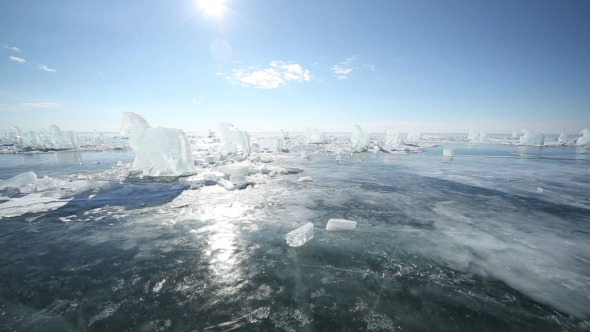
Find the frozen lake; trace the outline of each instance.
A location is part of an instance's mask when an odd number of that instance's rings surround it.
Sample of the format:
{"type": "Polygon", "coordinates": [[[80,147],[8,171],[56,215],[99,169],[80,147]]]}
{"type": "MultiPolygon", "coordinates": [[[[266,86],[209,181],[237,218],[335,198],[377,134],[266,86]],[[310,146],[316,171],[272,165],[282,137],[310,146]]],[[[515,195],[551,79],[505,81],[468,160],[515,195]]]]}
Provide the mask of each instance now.
{"type": "MultiPolygon", "coordinates": [[[[52,179],[50,189],[0,196],[0,329],[24,331],[68,330],[111,331],[138,330],[187,331],[267,330],[271,331],[414,330],[503,330],[566,331],[590,329],[590,150],[576,147],[527,147],[511,145],[442,142],[419,153],[402,154],[365,152],[337,155],[319,145],[296,145],[270,163],[251,162],[246,190],[230,190],[210,179],[199,185],[178,179],[148,179],[128,174],[134,151],[95,151],[0,155],[0,180],[33,170],[40,179],[46,175],[52,179]],[[300,247],[290,247],[284,239],[287,233],[311,221],[316,236],[300,247]],[[355,230],[332,232],[324,230],[329,218],[355,220],[355,230]],[[454,150],[453,158],[443,158],[443,148],[454,150]],[[296,181],[306,175],[312,181],[296,181]],[[272,171],[274,165],[284,171],[272,171]]],[[[206,165],[197,172],[211,169],[206,165]]]]}

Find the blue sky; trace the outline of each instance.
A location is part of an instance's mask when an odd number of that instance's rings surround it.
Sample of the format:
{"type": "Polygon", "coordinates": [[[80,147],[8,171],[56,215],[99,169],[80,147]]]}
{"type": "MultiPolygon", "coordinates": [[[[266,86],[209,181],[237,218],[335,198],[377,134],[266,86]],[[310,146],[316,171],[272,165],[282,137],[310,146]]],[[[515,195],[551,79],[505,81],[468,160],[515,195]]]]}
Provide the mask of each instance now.
{"type": "Polygon", "coordinates": [[[509,133],[523,128],[557,134],[563,129],[572,134],[590,126],[590,1],[449,1],[431,0],[341,1],[225,0],[221,11],[215,13],[196,0],[144,1],[19,1],[0,1],[0,132],[14,125],[30,130],[39,130],[55,123],[63,129],[119,131],[122,111],[140,111],[153,126],[178,127],[190,132],[214,129],[221,120],[248,131],[301,131],[310,126],[329,131],[351,131],[355,122],[370,131],[383,132],[389,126],[401,131],[448,132],[484,131],[509,133]]]}

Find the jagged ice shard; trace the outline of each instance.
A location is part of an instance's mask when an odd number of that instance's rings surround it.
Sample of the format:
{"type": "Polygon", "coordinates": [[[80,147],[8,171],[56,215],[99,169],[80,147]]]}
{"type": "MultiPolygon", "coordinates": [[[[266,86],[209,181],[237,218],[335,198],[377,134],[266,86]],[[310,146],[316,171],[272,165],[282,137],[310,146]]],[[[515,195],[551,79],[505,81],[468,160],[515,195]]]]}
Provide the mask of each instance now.
{"type": "Polygon", "coordinates": [[[139,171],[148,176],[181,176],[195,174],[195,169],[194,162],[189,141],[185,133],[179,129],[159,127],[155,128],[151,127],[142,115],[132,112],[123,112],[123,118],[121,132],[121,136],[129,138],[129,145],[135,152],[135,157],[132,168],[135,171],[139,171]]]}
{"type": "Polygon", "coordinates": [[[526,129],[523,130],[524,134],[520,139],[520,145],[543,146],[544,144],[545,135],[541,133],[534,133],[526,129]]]}
{"type": "Polygon", "coordinates": [[[220,144],[218,148],[219,152],[234,153],[234,154],[238,152],[238,146],[241,147],[242,151],[247,154],[251,154],[250,138],[247,134],[241,131],[235,127],[231,124],[222,122],[218,126],[220,133],[220,144]]]}
{"type": "Polygon", "coordinates": [[[370,137],[371,136],[367,133],[363,132],[362,128],[358,125],[354,125],[354,130],[352,135],[350,139],[352,149],[358,152],[362,151],[366,151],[369,147],[371,142],[370,137]]]}
{"type": "Polygon", "coordinates": [[[77,132],[68,130],[63,132],[57,125],[53,124],[50,127],[51,139],[54,144],[55,149],[60,149],[58,150],[66,149],[79,150],[79,141],[77,132]]]}
{"type": "Polygon", "coordinates": [[[20,128],[16,126],[13,126],[14,129],[17,130],[17,144],[21,146],[22,147],[36,147],[42,145],[43,141],[41,137],[38,132],[32,131],[24,131],[20,128]]]}
{"type": "Polygon", "coordinates": [[[341,231],[352,230],[356,228],[358,222],[344,219],[329,219],[329,220],[326,226],[326,230],[331,231],[341,231]]]}
{"type": "Polygon", "coordinates": [[[306,139],[306,143],[309,144],[314,144],[323,143],[325,139],[324,133],[320,131],[317,129],[313,129],[307,128],[305,133],[306,139]]]}
{"type": "Polygon", "coordinates": [[[577,146],[581,146],[590,145],[590,130],[586,129],[583,130],[579,133],[582,134],[582,137],[580,137],[576,140],[576,144],[577,146]]]}
{"type": "Polygon", "coordinates": [[[422,140],[422,135],[421,133],[417,131],[412,130],[408,132],[407,136],[407,140],[410,141],[418,141],[422,140]]]}
{"type": "Polygon", "coordinates": [[[314,232],[313,223],[308,223],[286,234],[285,238],[289,246],[296,247],[301,246],[310,240],[314,238],[314,232]]]}
{"type": "Polygon", "coordinates": [[[395,146],[405,145],[404,144],[403,136],[401,133],[394,131],[391,129],[387,129],[386,132],[386,139],[385,141],[386,145],[395,146]]]}
{"type": "Polygon", "coordinates": [[[31,186],[34,187],[37,183],[37,175],[32,171],[28,171],[15,176],[5,180],[0,180],[0,190],[3,190],[7,188],[13,188],[20,189],[27,186],[31,186]]]}

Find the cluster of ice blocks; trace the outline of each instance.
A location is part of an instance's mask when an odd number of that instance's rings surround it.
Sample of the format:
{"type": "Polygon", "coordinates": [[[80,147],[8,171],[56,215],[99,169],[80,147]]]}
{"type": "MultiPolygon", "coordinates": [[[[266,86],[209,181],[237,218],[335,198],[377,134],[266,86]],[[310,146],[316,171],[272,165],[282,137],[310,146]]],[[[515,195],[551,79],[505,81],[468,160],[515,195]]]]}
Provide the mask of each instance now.
{"type": "MultiPolygon", "coordinates": [[[[285,237],[288,245],[292,247],[297,247],[301,246],[309,241],[314,238],[314,228],[313,223],[310,222],[286,234],[285,237]]],[[[344,219],[329,219],[326,225],[326,231],[346,231],[355,229],[358,222],[344,219]]]]}
{"type": "Polygon", "coordinates": [[[151,127],[142,115],[132,112],[123,112],[123,121],[121,131],[122,137],[129,137],[129,145],[135,152],[135,157],[132,168],[135,171],[140,171],[146,176],[177,176],[190,175],[195,173],[195,167],[191,147],[188,139],[185,133],[179,129],[159,127],[155,128],[151,127]]]}

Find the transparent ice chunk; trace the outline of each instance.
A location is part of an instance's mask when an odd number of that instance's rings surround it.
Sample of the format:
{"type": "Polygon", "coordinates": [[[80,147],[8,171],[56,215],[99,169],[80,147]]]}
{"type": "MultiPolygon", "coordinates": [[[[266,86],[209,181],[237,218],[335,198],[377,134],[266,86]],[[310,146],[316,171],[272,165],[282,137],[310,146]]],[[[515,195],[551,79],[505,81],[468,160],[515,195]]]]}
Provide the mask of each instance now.
{"type": "Polygon", "coordinates": [[[176,176],[191,175],[195,173],[195,169],[191,146],[187,136],[183,131],[179,129],[159,127],[155,128],[151,127],[141,114],[130,112],[123,112],[123,122],[121,132],[122,137],[129,137],[129,145],[136,153],[132,168],[136,171],[140,171],[147,176],[176,176]]]}
{"type": "Polygon", "coordinates": [[[314,232],[313,223],[308,223],[286,234],[285,238],[289,246],[296,247],[301,246],[310,240],[314,238],[314,232]]]}
{"type": "Polygon", "coordinates": [[[523,130],[524,134],[520,139],[520,143],[521,145],[542,146],[544,145],[545,135],[541,133],[534,133],[526,129],[523,130]]]}
{"type": "Polygon", "coordinates": [[[313,129],[307,128],[305,133],[306,139],[306,143],[309,144],[314,144],[323,143],[325,139],[324,133],[320,131],[317,129],[313,129]]]}
{"type": "Polygon", "coordinates": [[[364,132],[360,126],[358,125],[354,125],[354,130],[350,140],[352,149],[356,151],[366,151],[369,147],[371,142],[369,134],[364,132]]]}
{"type": "Polygon", "coordinates": [[[583,130],[579,133],[582,134],[582,137],[580,137],[576,140],[576,144],[577,146],[581,146],[590,145],[590,130],[586,129],[583,130]]]}
{"type": "Polygon", "coordinates": [[[25,172],[8,179],[4,180],[0,180],[0,189],[11,187],[16,188],[21,188],[28,185],[33,185],[34,187],[37,183],[37,175],[32,171],[28,171],[30,172],[25,172]]]}
{"type": "Polygon", "coordinates": [[[352,230],[356,228],[358,222],[344,219],[329,219],[329,220],[326,226],[326,230],[331,231],[341,231],[352,230]]]}
{"type": "Polygon", "coordinates": [[[232,153],[234,154],[238,152],[238,146],[241,147],[243,153],[250,154],[251,152],[250,139],[249,135],[241,131],[232,125],[232,124],[221,122],[218,127],[221,135],[219,148],[217,149],[221,152],[232,153]]]}

